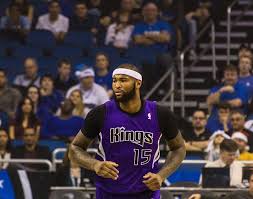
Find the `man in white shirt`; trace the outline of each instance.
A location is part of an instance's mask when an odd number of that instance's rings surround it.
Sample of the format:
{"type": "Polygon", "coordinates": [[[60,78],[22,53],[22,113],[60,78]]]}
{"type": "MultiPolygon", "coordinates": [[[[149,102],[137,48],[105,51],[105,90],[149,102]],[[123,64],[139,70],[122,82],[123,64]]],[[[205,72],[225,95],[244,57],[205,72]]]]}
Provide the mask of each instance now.
{"type": "Polygon", "coordinates": [[[40,86],[40,77],[38,74],[38,66],[37,61],[33,58],[28,57],[28,58],[25,59],[24,64],[24,73],[16,76],[13,83],[14,85],[15,86],[19,88],[21,92],[27,88],[28,87],[34,85],[38,87],[40,86]]]}
{"type": "Polygon", "coordinates": [[[230,186],[242,187],[242,167],[244,166],[241,162],[237,161],[236,160],[238,148],[237,143],[236,145],[235,141],[228,139],[224,139],[220,146],[220,158],[217,160],[213,162],[209,162],[204,166],[207,167],[215,167],[213,168],[222,167],[230,167],[230,186]]]}
{"type": "Polygon", "coordinates": [[[86,68],[85,70],[79,71],[76,72],[76,76],[77,76],[80,82],[80,83],[72,87],[67,91],[66,98],[70,98],[69,97],[74,90],[81,90],[83,99],[83,101],[86,107],[90,109],[90,110],[97,106],[102,104],[110,100],[106,91],[103,87],[99,85],[94,82],[95,73],[94,73],[93,69],[89,68],[86,68]]]}
{"type": "Polygon", "coordinates": [[[39,17],[36,27],[36,29],[39,29],[51,31],[55,36],[58,41],[62,41],[63,40],[65,35],[68,31],[69,25],[69,19],[66,17],[60,14],[61,10],[61,8],[58,0],[53,0],[49,2],[48,13],[49,14],[45,14],[39,17]]]}

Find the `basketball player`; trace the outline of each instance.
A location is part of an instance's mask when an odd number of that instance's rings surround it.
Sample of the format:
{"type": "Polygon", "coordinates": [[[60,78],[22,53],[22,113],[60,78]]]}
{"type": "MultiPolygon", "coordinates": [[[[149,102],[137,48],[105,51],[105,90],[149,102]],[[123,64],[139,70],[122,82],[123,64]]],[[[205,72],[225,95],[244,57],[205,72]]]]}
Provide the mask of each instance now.
{"type": "Polygon", "coordinates": [[[172,114],[167,108],[159,106],[154,102],[142,100],[140,96],[140,89],[142,82],[142,77],[134,65],[127,64],[123,64],[113,71],[113,82],[112,86],[115,97],[115,99],[95,108],[87,115],[84,126],[76,136],[71,144],[69,156],[74,161],[84,168],[95,171],[97,175],[96,184],[96,199],[159,199],[162,182],[180,165],[185,156],[185,148],[184,141],[176,125],[176,122],[172,114]],[[161,136],[164,136],[168,143],[170,150],[165,163],[159,171],[158,167],[158,162],[160,154],[159,149],[159,143],[161,136]],[[86,151],[87,147],[98,136],[100,142],[96,159],[91,157],[86,151]]]}

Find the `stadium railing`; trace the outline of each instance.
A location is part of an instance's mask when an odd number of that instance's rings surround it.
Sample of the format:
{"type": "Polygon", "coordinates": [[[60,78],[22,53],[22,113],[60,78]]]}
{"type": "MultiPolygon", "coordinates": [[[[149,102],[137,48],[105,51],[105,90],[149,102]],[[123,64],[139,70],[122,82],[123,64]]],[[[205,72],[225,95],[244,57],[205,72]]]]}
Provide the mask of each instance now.
{"type": "Polygon", "coordinates": [[[196,65],[196,64],[200,59],[203,56],[207,53],[210,48],[211,48],[212,52],[212,73],[213,79],[216,79],[216,62],[215,58],[216,54],[215,47],[215,25],[213,21],[214,20],[209,20],[208,22],[201,30],[198,34],[196,38],[196,42],[205,34],[206,34],[209,29],[211,28],[211,40],[208,45],[204,48],[203,49],[196,58],[194,58],[192,63],[186,68],[185,67],[185,56],[191,49],[192,47],[193,46],[189,45],[180,53],[179,58],[179,66],[180,76],[181,104],[181,116],[184,117],[185,117],[185,77],[192,67],[196,65]]]}
{"type": "Polygon", "coordinates": [[[239,2],[239,0],[235,0],[228,6],[227,11],[227,64],[230,64],[231,47],[231,32],[232,26],[239,22],[239,21],[245,14],[250,8],[253,4],[253,1],[248,1],[250,2],[244,9],[236,18],[232,23],[231,16],[232,10],[235,5],[239,2]]]}
{"type": "Polygon", "coordinates": [[[22,163],[20,164],[25,163],[40,164],[40,165],[43,164],[48,166],[48,170],[51,171],[53,171],[53,166],[52,162],[46,159],[0,159],[0,163],[22,163]]]}

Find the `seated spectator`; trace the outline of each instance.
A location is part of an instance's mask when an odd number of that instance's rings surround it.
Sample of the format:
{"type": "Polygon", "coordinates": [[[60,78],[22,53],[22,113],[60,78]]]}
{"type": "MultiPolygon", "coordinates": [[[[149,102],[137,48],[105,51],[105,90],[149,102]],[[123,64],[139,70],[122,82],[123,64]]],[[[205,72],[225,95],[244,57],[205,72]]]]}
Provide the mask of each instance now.
{"type": "Polygon", "coordinates": [[[240,154],[238,158],[238,160],[246,161],[250,161],[253,160],[253,154],[248,152],[249,148],[248,144],[248,140],[247,136],[240,132],[237,132],[233,133],[233,134],[231,138],[237,143],[239,150],[240,154]]]}
{"type": "Polygon", "coordinates": [[[113,94],[112,87],[112,74],[109,70],[109,59],[107,55],[103,53],[98,53],[96,56],[95,71],[96,73],[95,78],[95,82],[101,86],[104,87],[107,92],[109,97],[111,98],[113,94]]]}
{"type": "Polygon", "coordinates": [[[236,191],[231,193],[226,196],[225,197],[221,196],[220,197],[209,192],[197,193],[192,194],[188,199],[252,199],[253,195],[253,173],[251,173],[249,177],[249,188],[247,190],[243,191],[236,191]]]}
{"type": "Polygon", "coordinates": [[[102,104],[109,100],[109,99],[108,95],[105,89],[101,86],[95,83],[94,80],[95,75],[94,71],[90,68],[86,68],[81,71],[77,71],[76,74],[76,75],[79,79],[80,83],[78,85],[71,87],[68,91],[66,95],[66,98],[69,98],[70,94],[72,91],[77,89],[81,90],[83,99],[84,104],[85,102],[86,107],[90,109],[90,110],[97,106],[102,104]]]}
{"type": "MultiPolygon", "coordinates": [[[[10,159],[11,157],[11,148],[8,132],[4,129],[0,129],[0,160],[3,159],[10,159]]],[[[6,169],[8,167],[9,163],[1,163],[0,161],[0,170],[2,169],[6,169]]]]}
{"type": "Polygon", "coordinates": [[[84,169],[79,166],[68,158],[68,148],[67,151],[64,156],[63,160],[63,164],[57,169],[56,174],[56,184],[55,186],[79,187],[81,186],[83,187],[91,185],[93,184],[90,184],[95,182],[93,181],[95,176],[92,172],[84,169]],[[89,174],[91,175],[86,175],[89,174]]]}
{"type": "Polygon", "coordinates": [[[134,28],[132,24],[131,26],[130,15],[122,12],[120,13],[119,13],[117,19],[116,17],[116,22],[110,25],[107,30],[105,42],[105,45],[111,45],[116,48],[121,49],[119,50],[127,49],[131,39],[131,35],[134,28]]]}
{"type": "Polygon", "coordinates": [[[40,85],[40,77],[38,74],[38,66],[37,61],[33,58],[26,58],[24,62],[24,74],[17,75],[15,78],[13,83],[24,95],[26,88],[32,85],[36,85],[38,88],[40,85]]]}
{"type": "Polygon", "coordinates": [[[243,56],[251,57],[252,60],[252,56],[253,56],[249,45],[245,44],[241,44],[241,45],[238,52],[238,58],[242,57],[243,56]]]}
{"type": "Polygon", "coordinates": [[[224,141],[222,140],[231,138],[223,131],[219,130],[215,132],[214,133],[214,134],[210,137],[207,148],[205,151],[207,154],[206,159],[210,161],[215,161],[219,159],[220,155],[220,144],[224,141]]]}
{"type": "Polygon", "coordinates": [[[215,168],[220,167],[224,167],[229,166],[230,168],[230,186],[241,187],[242,185],[242,170],[243,164],[236,160],[236,156],[238,148],[237,144],[232,140],[228,139],[224,139],[220,145],[220,158],[217,160],[213,162],[209,162],[204,166],[207,167],[213,167],[215,168]]]}
{"type": "MultiPolygon", "coordinates": [[[[33,5],[28,2],[28,0],[12,0],[12,3],[17,4],[19,5],[20,9],[21,15],[27,17],[29,20],[31,24],[33,21],[34,12],[34,8],[33,5]]],[[[7,15],[9,15],[9,9],[6,10],[7,15]]]]}
{"type": "Polygon", "coordinates": [[[226,132],[230,137],[235,132],[243,132],[244,130],[244,126],[246,118],[246,117],[242,111],[238,110],[233,110],[230,115],[232,116],[230,116],[231,126],[232,128],[227,132],[226,132]]]}
{"type": "Polygon", "coordinates": [[[227,103],[221,103],[217,105],[218,113],[218,118],[213,119],[209,119],[207,124],[206,128],[212,133],[218,130],[222,130],[228,133],[230,133],[229,132],[231,128],[230,116],[231,108],[229,104],[227,103]]]}
{"type": "Polygon", "coordinates": [[[9,118],[7,113],[3,111],[0,110],[0,129],[3,129],[7,131],[9,130],[9,118]]]}
{"type": "MultiPolygon", "coordinates": [[[[51,154],[48,147],[38,145],[39,134],[38,134],[36,129],[34,128],[28,127],[30,128],[25,128],[24,131],[23,137],[24,145],[14,148],[12,155],[13,158],[30,159],[46,159],[51,161],[51,154]]],[[[39,170],[43,170],[48,169],[48,166],[36,164],[31,164],[26,163],[28,164],[24,164],[27,168],[39,170]]]]}
{"type": "Polygon", "coordinates": [[[158,19],[158,9],[157,5],[151,2],[149,2],[144,5],[143,10],[144,21],[135,25],[133,33],[133,39],[135,44],[137,45],[152,46],[153,48],[162,52],[166,52],[168,49],[168,45],[170,41],[171,37],[170,33],[171,29],[169,25],[165,22],[158,19]]]}
{"type": "Polygon", "coordinates": [[[85,103],[83,101],[83,97],[81,91],[77,89],[78,90],[73,90],[70,94],[69,98],[72,103],[73,103],[74,107],[72,114],[72,115],[77,116],[84,118],[85,118],[88,113],[90,109],[86,107],[85,103]]]}
{"type": "Polygon", "coordinates": [[[28,18],[24,16],[21,15],[21,10],[19,4],[15,4],[15,3],[9,6],[9,14],[10,15],[1,17],[0,24],[0,30],[4,32],[6,36],[11,38],[12,39],[17,39],[23,41],[25,37],[30,30],[31,26],[31,24],[28,18]]]}
{"type": "Polygon", "coordinates": [[[58,73],[55,79],[54,78],[54,83],[55,89],[59,90],[60,91],[65,95],[66,91],[71,87],[77,84],[78,83],[77,79],[71,76],[71,71],[72,67],[70,61],[66,59],[63,59],[59,61],[58,66],[58,73]]]}
{"type": "Polygon", "coordinates": [[[183,136],[186,142],[186,150],[189,151],[202,151],[207,147],[209,138],[211,135],[207,130],[206,128],[207,120],[205,112],[201,110],[197,110],[193,113],[192,122],[192,130],[188,132],[183,133],[183,136]]]}
{"type": "Polygon", "coordinates": [[[239,79],[238,81],[244,85],[247,89],[248,99],[251,99],[253,94],[253,77],[251,73],[252,67],[252,57],[247,56],[243,55],[244,56],[239,57],[239,79]]]}
{"type": "Polygon", "coordinates": [[[10,87],[7,82],[8,82],[7,78],[6,73],[3,69],[0,69],[0,110],[6,112],[10,118],[14,118],[17,107],[20,101],[22,96],[18,90],[10,87]]]}
{"type": "Polygon", "coordinates": [[[92,15],[96,17],[98,17],[102,16],[103,12],[102,13],[103,8],[102,10],[102,4],[101,0],[89,0],[88,3],[88,14],[92,15]]]}
{"type": "Polygon", "coordinates": [[[41,105],[48,109],[49,112],[54,113],[55,113],[60,106],[61,102],[62,102],[64,97],[63,97],[62,93],[54,88],[54,81],[53,77],[49,74],[45,74],[41,79],[41,83],[40,81],[41,86],[40,90],[41,100],[41,105]]]}
{"type": "Polygon", "coordinates": [[[97,30],[98,18],[95,16],[88,14],[87,4],[83,1],[78,1],[75,5],[75,9],[74,14],[75,15],[70,18],[69,26],[70,24],[69,30],[72,31],[89,31],[93,33],[97,33],[97,30]]]}
{"type": "Polygon", "coordinates": [[[53,33],[56,39],[56,40],[61,41],[65,40],[64,39],[65,34],[68,32],[69,24],[69,19],[66,17],[60,14],[61,10],[60,4],[58,0],[53,0],[49,2],[48,13],[49,14],[45,14],[39,17],[36,27],[36,29],[47,30],[53,33]]]}
{"type": "Polygon", "coordinates": [[[245,111],[246,110],[244,110],[248,101],[247,92],[246,87],[239,82],[238,81],[238,76],[237,67],[230,65],[228,65],[224,70],[224,82],[219,85],[212,88],[211,88],[209,96],[207,98],[207,102],[209,110],[211,113],[209,120],[211,120],[217,118],[217,105],[221,102],[225,102],[229,104],[233,108],[239,108],[245,111]]]}
{"type": "Polygon", "coordinates": [[[84,119],[81,117],[77,116],[73,116],[72,113],[74,108],[74,104],[68,99],[66,99],[61,105],[60,112],[60,116],[53,116],[48,119],[45,125],[45,130],[43,133],[44,135],[48,135],[49,137],[53,137],[71,139],[75,136],[82,127],[84,123],[84,119]]]}
{"type": "Polygon", "coordinates": [[[32,100],[30,98],[26,97],[20,102],[19,108],[18,106],[16,117],[15,118],[10,125],[10,129],[9,131],[10,135],[10,139],[18,139],[22,138],[25,129],[27,128],[31,128],[35,129],[36,133],[39,133],[40,131],[40,122],[34,113],[34,109],[32,100]]]}

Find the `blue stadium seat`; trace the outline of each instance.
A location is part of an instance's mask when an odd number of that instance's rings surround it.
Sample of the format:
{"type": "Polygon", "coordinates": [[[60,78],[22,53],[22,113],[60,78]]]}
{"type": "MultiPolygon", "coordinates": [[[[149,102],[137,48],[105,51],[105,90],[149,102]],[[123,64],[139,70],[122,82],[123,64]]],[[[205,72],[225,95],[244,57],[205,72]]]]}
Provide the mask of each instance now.
{"type": "Polygon", "coordinates": [[[38,48],[36,48],[28,46],[22,46],[15,48],[13,52],[13,56],[20,58],[32,57],[37,58],[43,56],[42,49],[38,48]]]}
{"type": "Polygon", "coordinates": [[[36,61],[38,61],[39,69],[39,73],[42,75],[47,73],[47,74],[49,73],[53,75],[55,75],[57,71],[57,62],[58,60],[54,58],[46,57],[41,57],[36,61]]]}
{"type": "Polygon", "coordinates": [[[94,59],[93,59],[89,57],[82,57],[74,59],[73,58],[72,63],[73,67],[74,65],[73,69],[75,70],[79,70],[80,69],[79,66],[83,64],[84,65],[88,66],[89,67],[93,67],[95,63],[94,64],[94,59]]]}
{"type": "Polygon", "coordinates": [[[45,49],[51,49],[55,47],[56,45],[56,41],[54,36],[50,31],[42,30],[34,30],[36,31],[31,31],[28,35],[26,41],[29,46],[35,47],[39,47],[45,49]]]}
{"type": "Polygon", "coordinates": [[[161,52],[158,52],[154,49],[150,47],[144,46],[146,47],[135,46],[133,46],[129,48],[126,53],[126,57],[127,57],[135,61],[136,62],[146,63],[151,64],[155,64],[156,62],[156,56],[161,52]]]}
{"type": "Polygon", "coordinates": [[[59,46],[55,48],[52,52],[53,56],[57,58],[62,58],[73,59],[78,58],[83,56],[83,50],[81,48],[66,46],[59,46]]]}
{"type": "Polygon", "coordinates": [[[12,81],[16,75],[22,73],[23,71],[23,59],[19,59],[12,57],[4,57],[6,58],[1,58],[0,61],[0,68],[6,69],[4,70],[6,71],[9,81],[9,82],[13,82],[12,81]]]}
{"type": "Polygon", "coordinates": [[[66,34],[64,41],[65,44],[70,46],[83,48],[86,49],[91,49],[93,46],[93,37],[92,33],[88,32],[81,32],[75,31],[71,31],[66,34]]]}

